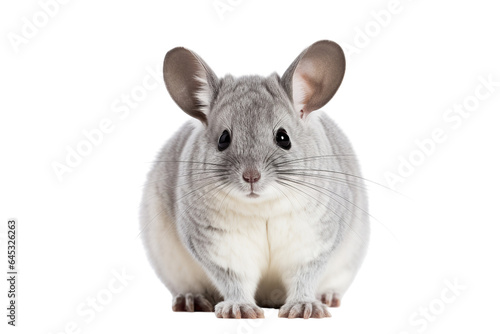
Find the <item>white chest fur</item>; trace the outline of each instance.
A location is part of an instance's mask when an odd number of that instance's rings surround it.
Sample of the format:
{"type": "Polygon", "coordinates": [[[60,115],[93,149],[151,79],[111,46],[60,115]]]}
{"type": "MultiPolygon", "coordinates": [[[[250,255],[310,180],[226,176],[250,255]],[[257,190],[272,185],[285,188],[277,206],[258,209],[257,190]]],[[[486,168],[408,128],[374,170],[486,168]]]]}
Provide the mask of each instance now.
{"type": "Polygon", "coordinates": [[[211,220],[217,228],[223,229],[224,233],[218,234],[211,253],[213,261],[223,268],[228,268],[243,276],[255,285],[260,281],[261,289],[270,290],[283,283],[287,276],[293,276],[299,266],[316,258],[328,246],[321,239],[320,219],[326,208],[304,200],[304,198],[290,193],[288,198],[276,197],[272,200],[253,203],[246,200],[239,200],[235,198],[225,199],[227,203],[224,210],[212,210],[211,220]]]}

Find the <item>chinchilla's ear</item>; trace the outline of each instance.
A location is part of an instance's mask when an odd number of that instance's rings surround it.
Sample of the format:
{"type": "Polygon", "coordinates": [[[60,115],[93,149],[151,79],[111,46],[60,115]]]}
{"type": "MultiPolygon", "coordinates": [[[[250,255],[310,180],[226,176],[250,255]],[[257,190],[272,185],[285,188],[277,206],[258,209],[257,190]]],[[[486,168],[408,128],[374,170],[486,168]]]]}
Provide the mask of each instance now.
{"type": "Polygon", "coordinates": [[[207,124],[207,113],[211,103],[217,92],[219,85],[219,79],[204,61],[195,53],[182,47],[178,47],[169,51],[166,55],[164,61],[163,73],[166,86],[169,93],[173,99],[182,110],[191,116],[207,124]]]}
{"type": "Polygon", "coordinates": [[[322,40],[313,44],[302,52],[289,67],[283,75],[281,81],[283,87],[293,103],[295,110],[299,113],[301,118],[305,118],[309,113],[322,107],[331,99],[341,84],[345,70],[345,56],[340,46],[334,42],[326,40],[322,40]]]}

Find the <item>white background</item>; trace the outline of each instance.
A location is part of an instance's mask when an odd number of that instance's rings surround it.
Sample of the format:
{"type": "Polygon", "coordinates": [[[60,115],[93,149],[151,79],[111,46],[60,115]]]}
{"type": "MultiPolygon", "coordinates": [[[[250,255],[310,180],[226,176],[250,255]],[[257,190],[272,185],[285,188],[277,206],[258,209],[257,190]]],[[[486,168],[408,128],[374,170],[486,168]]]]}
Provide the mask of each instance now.
{"type": "Polygon", "coordinates": [[[226,333],[326,333],[493,333],[499,330],[499,192],[500,56],[498,7],[493,0],[458,1],[402,0],[381,25],[372,14],[393,8],[390,0],[364,1],[304,1],[220,0],[232,7],[220,16],[212,1],[67,1],[45,19],[39,2],[32,0],[1,3],[0,122],[1,172],[0,178],[1,268],[6,268],[5,224],[11,216],[19,220],[19,273],[18,328],[6,326],[6,280],[1,279],[2,332],[37,333],[174,333],[183,332],[226,333]],[[417,159],[418,165],[395,186],[397,193],[372,183],[370,192],[373,234],[366,261],[339,309],[332,309],[332,319],[304,320],[277,319],[277,310],[266,310],[265,321],[219,320],[211,313],[180,314],[171,312],[171,296],[149,267],[138,234],[138,211],[143,182],[158,149],[188,117],[171,100],[163,85],[149,79],[149,68],[159,72],[165,52],[176,46],[186,46],[201,55],[217,74],[281,74],[304,48],[320,39],[335,40],[349,53],[345,80],[334,98],[325,108],[350,138],[358,154],[366,178],[387,186],[386,173],[397,173],[401,157],[417,159]],[[97,128],[104,118],[112,121],[112,128],[82,161],[59,180],[52,166],[54,162],[64,163],[69,150],[86,140],[83,132],[97,128]],[[144,79],[153,86],[128,114],[114,112],[124,94],[139,93],[144,79]],[[415,141],[427,140],[438,127],[447,137],[422,159],[415,141]],[[460,124],[443,120],[448,108],[470,102],[473,110],[460,124]],[[114,271],[123,271],[133,277],[120,292],[109,293],[114,271]],[[480,76],[498,82],[488,97],[479,100],[473,96],[481,84],[480,76]],[[87,298],[98,297],[107,304],[91,319],[87,298]],[[41,26],[16,47],[10,40],[27,33],[26,20],[41,26]],[[461,285],[455,293],[446,289],[449,284],[461,285]]]}

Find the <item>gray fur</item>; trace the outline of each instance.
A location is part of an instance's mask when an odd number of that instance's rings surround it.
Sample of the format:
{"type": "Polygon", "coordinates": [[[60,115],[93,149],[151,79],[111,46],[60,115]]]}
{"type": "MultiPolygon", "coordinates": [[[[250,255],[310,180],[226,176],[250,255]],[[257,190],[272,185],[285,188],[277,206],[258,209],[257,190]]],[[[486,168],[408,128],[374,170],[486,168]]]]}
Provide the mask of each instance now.
{"type": "MultiPolygon", "coordinates": [[[[176,102],[185,112],[198,119],[186,123],[165,145],[149,175],[142,205],[141,221],[143,239],[154,267],[172,294],[201,293],[216,301],[224,299],[215,311],[227,315],[223,311],[239,305],[243,316],[252,317],[257,310],[251,310],[256,301],[260,305],[283,306],[279,316],[297,316],[294,306],[304,304],[319,315],[327,316],[329,312],[317,307],[317,287],[326,270],[327,263],[348,238],[357,240],[348,265],[355,274],[363,258],[368,240],[367,202],[358,165],[349,141],[331,119],[319,111],[308,114],[327,103],[335,93],[342,80],[345,66],[342,50],[334,42],[320,41],[303,51],[281,78],[276,73],[267,77],[253,76],[217,78],[203,60],[193,52],[183,48],[170,50],[165,59],[165,79],[168,90],[176,102]],[[215,201],[217,194],[226,192],[229,197],[245,197],[249,186],[240,176],[246,168],[257,168],[263,176],[255,185],[258,194],[274,187],[286,187],[278,182],[287,183],[290,190],[300,194],[294,198],[283,198],[284,201],[306,201],[305,213],[312,218],[318,212],[325,211],[321,218],[304,222],[322,244],[323,251],[310,261],[283,273],[275,285],[276,289],[283,292],[280,298],[271,298],[268,292],[248,282],[248,278],[227,267],[222,267],[214,261],[211,255],[229,233],[234,233],[238,226],[223,226],[209,219],[221,212],[231,213],[242,208],[224,207],[224,200],[215,201]],[[163,235],[157,235],[150,226],[154,225],[165,228],[162,233],[174,234],[195,263],[201,267],[211,283],[202,287],[202,291],[180,291],[162,270],[165,260],[159,250],[163,235]],[[299,67],[305,68],[304,62],[314,65],[307,79],[316,83],[304,106],[304,120],[294,108],[293,89],[294,72],[299,67]],[[276,145],[274,138],[279,128],[285,128],[292,141],[291,150],[284,150],[276,145]],[[232,140],[229,148],[221,152],[217,148],[218,139],[224,130],[229,130],[232,140]],[[210,98],[210,105],[205,105],[196,95],[203,88],[210,98]],[[307,127],[308,117],[315,117],[319,126],[315,128],[307,127]],[[285,170],[300,169],[309,175],[289,175],[285,170]],[[153,215],[153,200],[161,204],[157,215],[153,215]],[[194,75],[201,76],[206,82],[206,87],[195,79],[194,75]],[[174,222],[172,226],[166,224],[168,220],[174,222]]],[[[261,200],[256,198],[255,203],[246,200],[245,212],[251,212],[261,200]]],[[[255,227],[267,231],[268,218],[263,226],[255,227]]],[[[261,282],[265,279],[266,272],[259,275],[261,282]]],[[[308,317],[308,310],[298,316],[308,317]]],[[[273,244],[268,240],[268,247],[272,248],[273,244]]],[[[345,291],[334,291],[341,294],[345,291]]]]}

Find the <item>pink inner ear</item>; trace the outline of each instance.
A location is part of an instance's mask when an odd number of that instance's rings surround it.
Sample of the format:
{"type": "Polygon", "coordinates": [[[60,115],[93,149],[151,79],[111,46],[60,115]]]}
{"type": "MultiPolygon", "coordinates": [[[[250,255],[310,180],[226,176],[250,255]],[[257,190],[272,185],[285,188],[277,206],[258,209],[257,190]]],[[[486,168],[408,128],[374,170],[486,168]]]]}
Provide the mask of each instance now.
{"type": "Polygon", "coordinates": [[[318,83],[313,82],[313,78],[322,77],[322,73],[315,73],[319,70],[314,66],[314,62],[304,59],[297,65],[293,77],[293,98],[295,110],[300,113],[300,118],[306,118],[309,113],[313,111],[308,106],[314,92],[313,91],[315,84],[319,87],[318,83]]]}
{"type": "Polygon", "coordinates": [[[293,76],[293,87],[292,85],[294,107],[295,111],[299,113],[301,118],[305,118],[309,112],[308,112],[306,108],[306,104],[311,95],[311,89],[304,74],[297,70],[296,70],[293,76]]]}

